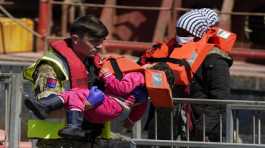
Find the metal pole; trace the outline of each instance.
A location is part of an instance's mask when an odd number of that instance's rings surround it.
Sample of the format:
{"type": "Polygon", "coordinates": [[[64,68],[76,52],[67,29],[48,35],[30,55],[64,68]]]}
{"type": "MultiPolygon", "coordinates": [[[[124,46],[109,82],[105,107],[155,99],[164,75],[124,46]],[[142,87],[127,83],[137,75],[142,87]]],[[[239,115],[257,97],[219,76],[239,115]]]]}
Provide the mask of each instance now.
{"type": "Polygon", "coordinates": [[[256,130],[255,132],[256,128],[256,121],[255,123],[256,119],[255,115],[253,115],[253,121],[252,119],[253,127],[253,144],[255,144],[256,138],[256,130]]]}
{"type": "Polygon", "coordinates": [[[10,132],[9,133],[10,121],[9,123],[10,119],[10,108],[11,104],[10,106],[11,98],[10,100],[11,96],[11,88],[10,81],[11,83],[11,78],[8,78],[5,82],[5,132],[7,133],[6,136],[7,140],[6,138],[5,145],[8,146],[6,145],[9,140],[9,134],[10,132]]]}
{"type": "MultiPolygon", "coordinates": [[[[39,9],[39,15],[38,28],[38,32],[42,37],[46,36],[48,31],[49,25],[49,3],[48,1],[50,0],[40,0],[39,9]]],[[[45,41],[43,39],[39,39],[37,50],[38,51],[43,51],[45,47],[45,41]]]]}
{"type": "Polygon", "coordinates": [[[261,144],[261,120],[259,115],[258,120],[258,144],[261,144]]]}
{"type": "Polygon", "coordinates": [[[220,127],[220,142],[222,142],[222,138],[223,132],[222,134],[223,130],[223,123],[222,114],[219,115],[220,127]]]}
{"type": "MultiPolygon", "coordinates": [[[[187,123],[186,127],[187,137],[187,141],[190,141],[190,136],[189,125],[188,114],[186,117],[186,125],[187,123]]],[[[188,145],[187,148],[190,148],[188,145]]]]}
{"type": "Polygon", "coordinates": [[[235,140],[236,144],[239,140],[239,120],[238,115],[237,113],[236,120],[236,142],[235,140]]]}
{"type": "Polygon", "coordinates": [[[140,120],[136,122],[134,127],[133,128],[133,137],[139,139],[141,138],[141,120],[140,120]]]}
{"type": "MultiPolygon", "coordinates": [[[[159,139],[158,138],[158,132],[157,129],[158,131],[157,127],[158,129],[157,120],[157,110],[155,108],[155,140],[159,139]]],[[[158,146],[155,147],[158,148],[158,146]]]]}
{"type": "Polygon", "coordinates": [[[204,112],[202,117],[203,119],[203,140],[205,143],[206,139],[206,130],[205,127],[206,129],[205,123],[206,125],[205,120],[205,114],[204,112]]]}
{"type": "MultiPolygon", "coordinates": [[[[63,5],[61,7],[62,11],[61,24],[61,34],[64,36],[66,36],[67,32],[68,16],[68,11],[69,5],[68,3],[72,1],[70,0],[64,0],[63,3],[63,5]]],[[[75,7],[76,6],[70,5],[71,7],[75,7]]]]}
{"type": "Polygon", "coordinates": [[[230,143],[234,142],[233,141],[233,118],[232,111],[232,107],[229,103],[227,106],[226,104],[226,119],[227,117],[226,124],[226,141],[230,143]]]}
{"type": "MultiPolygon", "coordinates": [[[[68,5],[81,6],[87,7],[102,8],[111,8],[122,9],[126,9],[131,10],[129,9],[138,10],[151,10],[149,11],[162,10],[167,11],[171,9],[171,7],[153,7],[137,6],[133,6],[115,5],[109,5],[101,4],[83,3],[76,3],[72,2],[67,4],[70,4],[68,5]]],[[[222,14],[229,15],[233,15],[250,16],[265,16],[265,13],[259,12],[231,12],[221,11],[217,11],[217,13],[222,14]]],[[[186,11],[193,10],[190,8],[175,8],[175,10],[182,11],[186,11]]],[[[57,5],[61,5],[64,3],[60,1],[54,1],[53,4],[57,5]]]]}
{"type": "Polygon", "coordinates": [[[20,113],[21,113],[22,94],[22,75],[20,74],[13,74],[12,77],[11,88],[12,88],[11,92],[12,95],[10,99],[11,100],[10,113],[10,125],[8,137],[9,139],[8,147],[11,148],[17,148],[19,147],[21,123],[20,113]]]}
{"type": "MultiPolygon", "coordinates": [[[[168,22],[170,22],[170,18],[172,18],[170,16],[171,12],[170,14],[170,9],[167,10],[169,11],[166,11],[160,10],[159,15],[157,20],[156,25],[154,32],[153,39],[154,43],[156,41],[163,41],[163,39],[165,35],[166,29],[168,25],[168,22]]],[[[173,4],[173,0],[163,0],[161,6],[161,7],[165,7],[170,8],[172,5],[173,4]]]]}
{"type": "MultiPolygon", "coordinates": [[[[230,30],[231,26],[231,15],[226,15],[222,14],[224,15],[220,15],[220,26],[225,29],[228,30],[230,30]]],[[[222,8],[221,13],[223,12],[227,12],[231,13],[233,11],[234,3],[235,3],[234,0],[224,0],[223,3],[223,4],[222,8]]]]}
{"type": "MultiPolygon", "coordinates": [[[[171,131],[171,139],[173,143],[174,137],[174,130],[173,125],[174,127],[173,123],[174,125],[173,118],[173,109],[170,113],[170,125],[171,129],[170,127],[171,131]]],[[[170,147],[173,148],[173,145],[170,147]]]]}
{"type": "Polygon", "coordinates": [[[177,7],[179,7],[179,0],[177,3],[177,0],[173,0],[170,12],[170,20],[168,21],[168,25],[167,29],[168,27],[167,31],[169,38],[171,38],[175,37],[176,27],[175,27],[177,15],[177,10],[174,9],[177,7]]]}
{"type": "MultiPolygon", "coordinates": [[[[111,39],[114,37],[112,36],[114,29],[113,31],[114,27],[113,26],[116,22],[116,8],[112,8],[104,7],[102,10],[101,15],[100,17],[102,21],[106,26],[109,31],[109,35],[108,35],[107,39],[111,39]]],[[[110,1],[105,1],[105,5],[111,5],[115,6],[117,4],[117,0],[112,0],[110,1]]]]}
{"type": "Polygon", "coordinates": [[[53,0],[48,0],[48,15],[47,13],[48,17],[48,27],[47,32],[45,37],[45,41],[44,50],[47,51],[49,46],[49,41],[48,37],[50,36],[51,32],[52,23],[53,19],[52,20],[53,16],[52,13],[53,15],[53,6],[52,4],[53,0]]]}

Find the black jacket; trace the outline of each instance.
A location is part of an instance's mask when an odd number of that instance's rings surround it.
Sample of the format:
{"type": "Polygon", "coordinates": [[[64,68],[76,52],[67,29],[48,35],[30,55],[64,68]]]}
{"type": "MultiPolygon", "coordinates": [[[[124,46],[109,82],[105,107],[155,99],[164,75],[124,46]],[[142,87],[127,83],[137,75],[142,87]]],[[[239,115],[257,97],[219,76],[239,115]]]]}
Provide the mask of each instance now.
{"type": "Polygon", "coordinates": [[[206,58],[201,66],[198,70],[191,84],[190,89],[190,97],[193,98],[200,98],[219,99],[229,99],[230,97],[230,78],[229,69],[232,64],[232,60],[221,55],[217,54],[209,54],[206,58]]]}
{"type": "MultiPolygon", "coordinates": [[[[191,84],[190,89],[190,98],[197,98],[220,99],[230,99],[230,78],[229,69],[232,64],[232,59],[223,56],[215,53],[213,54],[209,54],[206,58],[201,66],[197,72],[191,84]]],[[[206,134],[210,141],[219,141],[219,114],[224,114],[225,110],[224,106],[220,105],[210,105],[204,104],[202,105],[192,105],[194,118],[195,116],[193,123],[195,127],[194,132],[192,138],[194,140],[202,140],[202,132],[203,122],[202,113],[205,113],[206,123],[205,121],[206,127],[206,134]]]]}

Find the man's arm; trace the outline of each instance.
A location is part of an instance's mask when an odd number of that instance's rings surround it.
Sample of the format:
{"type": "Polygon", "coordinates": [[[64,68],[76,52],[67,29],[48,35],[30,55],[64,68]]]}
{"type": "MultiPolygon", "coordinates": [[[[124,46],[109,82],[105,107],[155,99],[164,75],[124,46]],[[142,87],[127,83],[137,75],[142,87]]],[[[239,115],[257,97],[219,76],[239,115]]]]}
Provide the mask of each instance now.
{"type": "Polygon", "coordinates": [[[39,65],[34,73],[34,77],[33,78],[35,82],[34,89],[35,94],[37,98],[47,97],[48,95],[52,94],[56,94],[60,92],[61,90],[61,83],[56,74],[54,69],[51,65],[47,64],[43,64],[39,65]]]}

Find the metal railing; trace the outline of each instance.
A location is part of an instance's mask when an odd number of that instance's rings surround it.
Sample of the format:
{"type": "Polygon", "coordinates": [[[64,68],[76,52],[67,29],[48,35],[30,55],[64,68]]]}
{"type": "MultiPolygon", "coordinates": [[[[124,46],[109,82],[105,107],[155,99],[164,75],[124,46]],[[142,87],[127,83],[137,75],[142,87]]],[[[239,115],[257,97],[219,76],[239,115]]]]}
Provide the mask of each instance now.
{"type": "MultiPolygon", "coordinates": [[[[265,111],[265,102],[263,101],[234,100],[227,100],[205,99],[176,98],[172,98],[175,102],[184,103],[198,104],[221,105],[226,105],[226,141],[215,142],[197,141],[191,141],[189,137],[189,131],[187,131],[187,140],[183,141],[173,139],[173,113],[171,113],[170,120],[171,120],[169,124],[171,129],[172,129],[170,135],[172,139],[166,140],[162,140],[158,139],[157,132],[157,114],[155,114],[155,139],[142,139],[141,133],[142,135],[141,125],[139,121],[134,128],[133,132],[133,136],[132,140],[135,145],[163,146],[180,147],[178,146],[193,147],[193,146],[200,147],[209,147],[236,148],[265,147],[265,145],[261,143],[261,121],[258,117],[258,126],[256,127],[254,125],[257,117],[253,117],[253,135],[253,143],[232,143],[238,138],[239,130],[239,123],[237,117],[235,120],[233,112],[236,110],[252,110],[265,111]],[[233,134],[235,130],[237,134],[233,134]],[[256,133],[256,128],[258,132],[256,133]]],[[[21,111],[22,91],[22,77],[20,73],[14,74],[0,73],[0,81],[4,88],[4,92],[5,106],[5,130],[7,133],[7,137],[5,141],[5,146],[12,148],[18,148],[20,139],[21,120],[20,115],[21,111]]],[[[222,129],[222,121],[220,121],[220,126],[222,129]]],[[[203,135],[205,136],[205,132],[203,135]]],[[[205,127],[206,125],[202,126],[205,127]]]]}
{"type": "MultiPolygon", "coordinates": [[[[51,3],[51,4],[58,5],[65,5],[80,6],[96,8],[113,8],[117,9],[136,10],[145,10],[156,11],[160,10],[167,11],[188,11],[192,9],[190,8],[177,8],[165,7],[143,6],[134,6],[116,5],[111,5],[99,4],[85,3],[67,2],[52,0],[51,3]]],[[[216,11],[220,14],[229,15],[235,15],[252,16],[265,16],[265,13],[249,12],[226,12],[216,11]]]]}
{"type": "Polygon", "coordinates": [[[253,128],[252,134],[253,143],[238,143],[239,135],[239,128],[240,126],[238,116],[235,117],[234,112],[238,110],[244,110],[265,111],[265,101],[260,101],[238,100],[228,100],[206,99],[202,99],[180,98],[173,98],[174,101],[178,103],[202,104],[215,105],[225,105],[226,111],[224,116],[226,119],[226,126],[223,125],[222,116],[221,114],[219,119],[220,131],[220,142],[209,142],[204,139],[206,139],[205,128],[208,125],[205,125],[205,115],[203,112],[203,130],[202,128],[203,134],[202,141],[191,141],[189,136],[190,134],[188,129],[187,132],[187,140],[178,140],[174,139],[173,132],[174,132],[173,127],[173,111],[171,112],[170,121],[167,125],[171,127],[170,128],[171,133],[167,133],[170,135],[171,139],[165,140],[158,139],[158,135],[157,131],[158,131],[157,111],[155,111],[155,124],[154,122],[155,138],[153,139],[141,139],[141,122],[137,122],[136,126],[133,129],[133,137],[132,141],[137,145],[160,146],[169,146],[174,147],[178,146],[193,147],[193,146],[198,147],[209,147],[234,148],[238,147],[242,148],[265,147],[265,144],[261,144],[261,120],[259,117],[253,116],[253,122],[252,120],[253,128]],[[222,128],[226,127],[225,129],[226,141],[221,140],[225,137],[222,137],[222,128]],[[256,117],[258,122],[258,126],[256,127],[256,121],[256,117]],[[256,134],[256,128],[258,132],[256,134]],[[257,136],[257,141],[256,139],[257,136]]]}
{"type": "Polygon", "coordinates": [[[5,124],[6,138],[4,142],[5,146],[9,148],[18,148],[19,146],[21,127],[21,120],[20,115],[21,111],[22,93],[23,89],[22,80],[22,75],[19,73],[11,73],[13,74],[5,73],[0,73],[0,83],[3,84],[4,88],[4,93],[5,94],[0,96],[3,97],[4,95],[5,108],[5,114],[4,112],[5,118],[5,124]]]}

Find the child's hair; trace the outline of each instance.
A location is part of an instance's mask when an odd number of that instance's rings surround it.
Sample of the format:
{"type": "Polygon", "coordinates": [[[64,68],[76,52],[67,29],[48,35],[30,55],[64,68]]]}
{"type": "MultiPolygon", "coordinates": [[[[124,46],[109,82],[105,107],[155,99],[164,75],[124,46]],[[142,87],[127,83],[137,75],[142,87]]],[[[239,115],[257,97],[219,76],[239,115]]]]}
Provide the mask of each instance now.
{"type": "Polygon", "coordinates": [[[83,38],[82,37],[86,36],[90,37],[94,39],[98,39],[105,38],[108,34],[109,33],[105,25],[96,17],[92,15],[84,15],[86,16],[82,16],[76,19],[70,27],[70,33],[73,34],[77,34],[79,37],[83,38]]]}
{"type": "Polygon", "coordinates": [[[173,89],[175,82],[175,77],[173,72],[167,64],[165,63],[159,62],[161,63],[158,63],[151,67],[151,69],[164,71],[166,75],[167,79],[168,82],[171,88],[172,89],[173,89]]]}

